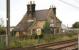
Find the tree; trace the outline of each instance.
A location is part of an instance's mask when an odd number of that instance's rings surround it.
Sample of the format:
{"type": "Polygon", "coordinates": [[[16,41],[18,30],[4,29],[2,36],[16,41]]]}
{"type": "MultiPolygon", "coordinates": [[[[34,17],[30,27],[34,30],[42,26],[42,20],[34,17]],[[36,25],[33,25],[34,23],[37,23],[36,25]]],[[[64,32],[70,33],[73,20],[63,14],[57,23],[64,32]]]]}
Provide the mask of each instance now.
{"type": "Polygon", "coordinates": [[[2,18],[0,18],[0,35],[5,34],[5,30],[4,26],[3,22],[4,23],[2,18]]]}
{"type": "Polygon", "coordinates": [[[50,33],[50,23],[47,21],[46,21],[43,27],[43,32],[46,33],[50,33]]]}
{"type": "Polygon", "coordinates": [[[75,22],[72,26],[74,28],[79,28],[79,22],[75,22]]]}
{"type": "Polygon", "coordinates": [[[0,35],[1,35],[5,34],[5,30],[3,26],[2,28],[0,24],[0,35]]]}

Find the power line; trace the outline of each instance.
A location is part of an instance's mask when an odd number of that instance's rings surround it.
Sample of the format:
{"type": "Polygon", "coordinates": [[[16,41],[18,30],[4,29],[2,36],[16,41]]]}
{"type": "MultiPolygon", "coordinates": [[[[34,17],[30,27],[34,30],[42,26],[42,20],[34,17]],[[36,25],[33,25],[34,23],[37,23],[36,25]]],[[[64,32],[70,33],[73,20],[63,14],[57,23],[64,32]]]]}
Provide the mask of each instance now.
{"type": "Polygon", "coordinates": [[[60,0],[61,2],[67,5],[69,5],[79,10],[79,7],[76,6],[65,1],[61,0],[60,0]]]}

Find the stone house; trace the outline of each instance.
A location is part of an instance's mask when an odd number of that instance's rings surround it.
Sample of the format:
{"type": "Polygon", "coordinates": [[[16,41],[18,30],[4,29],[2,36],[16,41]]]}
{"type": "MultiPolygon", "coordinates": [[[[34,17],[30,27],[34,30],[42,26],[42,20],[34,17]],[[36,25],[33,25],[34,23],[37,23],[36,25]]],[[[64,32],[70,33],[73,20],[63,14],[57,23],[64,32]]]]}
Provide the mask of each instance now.
{"type": "Polygon", "coordinates": [[[40,30],[44,28],[43,27],[46,21],[49,21],[50,25],[50,28],[52,28],[54,35],[56,33],[60,33],[61,31],[61,23],[62,23],[56,16],[56,7],[50,7],[49,9],[39,10],[35,10],[35,8],[36,4],[31,1],[30,0],[30,4],[27,4],[27,11],[23,17],[23,18],[18,24],[15,28],[14,31],[16,31],[18,36],[20,34],[28,35],[32,35],[33,33],[34,32],[38,30],[39,28],[40,30]]]}

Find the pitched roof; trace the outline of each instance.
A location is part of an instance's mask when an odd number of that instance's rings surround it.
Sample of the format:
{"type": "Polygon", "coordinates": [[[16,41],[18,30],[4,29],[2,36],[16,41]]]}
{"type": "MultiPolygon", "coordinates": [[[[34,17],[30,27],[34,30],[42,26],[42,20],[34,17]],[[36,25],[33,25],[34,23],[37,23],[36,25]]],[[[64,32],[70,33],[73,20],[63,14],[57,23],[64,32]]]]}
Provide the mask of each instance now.
{"type": "Polygon", "coordinates": [[[49,9],[44,9],[46,10],[37,10],[35,15],[37,20],[47,20],[48,13],[49,9]]]}
{"type": "Polygon", "coordinates": [[[27,22],[27,17],[28,17],[26,13],[23,18],[15,28],[14,31],[27,31],[28,27],[30,27],[32,24],[32,22],[27,22]]]}
{"type": "MultiPolygon", "coordinates": [[[[26,12],[23,18],[20,22],[15,28],[14,30],[17,31],[27,31],[28,28],[32,26],[31,25],[33,24],[33,22],[29,22],[31,23],[27,22],[27,20],[29,16],[28,16],[26,12]]],[[[47,20],[48,19],[47,16],[48,18],[49,9],[44,9],[46,10],[36,10],[35,13],[34,17],[36,17],[36,20],[47,20]]],[[[59,19],[58,18],[58,20],[59,20],[59,19]]]]}

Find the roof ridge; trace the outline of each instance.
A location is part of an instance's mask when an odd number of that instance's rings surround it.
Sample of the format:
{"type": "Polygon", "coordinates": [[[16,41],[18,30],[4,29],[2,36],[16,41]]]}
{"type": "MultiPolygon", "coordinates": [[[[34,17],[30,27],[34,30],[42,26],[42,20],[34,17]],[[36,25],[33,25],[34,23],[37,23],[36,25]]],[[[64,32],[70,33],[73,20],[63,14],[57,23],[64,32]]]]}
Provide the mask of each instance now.
{"type": "Polygon", "coordinates": [[[43,9],[39,10],[35,10],[37,11],[41,11],[48,10],[50,9],[43,9]]]}

